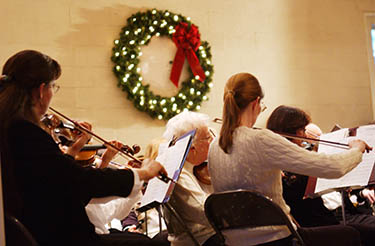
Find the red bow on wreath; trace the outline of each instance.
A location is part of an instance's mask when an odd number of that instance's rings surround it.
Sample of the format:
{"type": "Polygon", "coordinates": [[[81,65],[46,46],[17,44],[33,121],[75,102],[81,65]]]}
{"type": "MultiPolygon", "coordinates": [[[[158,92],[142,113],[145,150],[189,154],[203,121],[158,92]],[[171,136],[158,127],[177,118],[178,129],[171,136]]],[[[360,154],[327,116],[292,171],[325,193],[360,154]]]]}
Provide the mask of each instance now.
{"type": "Polygon", "coordinates": [[[180,22],[176,27],[172,39],[176,45],[178,49],[174,60],[170,77],[170,79],[178,88],[178,83],[184,62],[186,57],[189,63],[191,69],[194,75],[198,75],[200,81],[205,81],[205,75],[203,70],[195,53],[200,45],[200,35],[197,27],[193,23],[190,27],[190,30],[188,24],[184,22],[180,22]]]}

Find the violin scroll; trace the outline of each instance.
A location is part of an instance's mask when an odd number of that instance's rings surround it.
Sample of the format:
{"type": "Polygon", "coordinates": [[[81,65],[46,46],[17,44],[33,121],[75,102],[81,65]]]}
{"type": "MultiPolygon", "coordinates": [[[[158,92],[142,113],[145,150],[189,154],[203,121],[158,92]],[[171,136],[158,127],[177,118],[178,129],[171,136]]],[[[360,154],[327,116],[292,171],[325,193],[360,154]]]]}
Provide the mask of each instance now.
{"type": "Polygon", "coordinates": [[[135,144],[134,145],[130,147],[131,146],[125,145],[121,148],[126,152],[132,155],[134,155],[140,152],[141,149],[139,145],[135,144]]]}

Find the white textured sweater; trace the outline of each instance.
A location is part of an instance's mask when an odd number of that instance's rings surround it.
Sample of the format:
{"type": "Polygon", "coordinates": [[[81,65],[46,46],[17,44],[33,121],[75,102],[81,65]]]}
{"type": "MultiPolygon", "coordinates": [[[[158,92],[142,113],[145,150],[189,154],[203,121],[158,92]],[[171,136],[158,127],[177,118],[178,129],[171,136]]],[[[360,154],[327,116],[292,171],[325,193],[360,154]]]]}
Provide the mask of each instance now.
{"type": "MultiPolygon", "coordinates": [[[[282,191],[281,170],[287,171],[299,174],[317,177],[328,178],[339,178],[357,166],[362,161],[362,153],[356,148],[340,153],[330,155],[308,151],[292,143],[284,138],[266,129],[254,129],[242,126],[234,130],[233,139],[233,144],[230,150],[230,154],[226,154],[220,147],[217,138],[211,145],[209,155],[209,171],[215,192],[242,189],[255,190],[269,197],[275,202],[289,215],[290,209],[285,202],[282,196],[282,191]]],[[[253,245],[283,238],[289,235],[288,229],[279,226],[277,227],[269,227],[256,230],[252,229],[234,230],[226,233],[229,245],[253,245]]]]}

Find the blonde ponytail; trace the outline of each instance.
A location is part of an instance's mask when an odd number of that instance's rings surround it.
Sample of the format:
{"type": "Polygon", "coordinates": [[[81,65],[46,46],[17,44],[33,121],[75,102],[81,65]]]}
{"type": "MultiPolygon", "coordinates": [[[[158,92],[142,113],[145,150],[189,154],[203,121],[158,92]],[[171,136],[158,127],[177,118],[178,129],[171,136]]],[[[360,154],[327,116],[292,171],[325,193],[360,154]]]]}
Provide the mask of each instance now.
{"type": "Polygon", "coordinates": [[[219,140],[219,145],[225,153],[229,153],[231,148],[233,144],[233,133],[235,129],[239,126],[240,122],[240,114],[247,106],[250,102],[254,100],[258,97],[263,98],[263,92],[261,87],[257,79],[252,75],[248,73],[239,73],[230,77],[226,84],[224,91],[224,97],[223,116],[222,114],[223,120],[219,140]]]}
{"type": "Polygon", "coordinates": [[[224,97],[223,118],[222,127],[220,133],[219,143],[220,147],[224,150],[225,153],[229,153],[229,149],[232,145],[233,141],[233,134],[234,130],[239,124],[239,115],[240,111],[235,101],[234,97],[234,93],[232,90],[228,90],[224,93],[224,97]]]}

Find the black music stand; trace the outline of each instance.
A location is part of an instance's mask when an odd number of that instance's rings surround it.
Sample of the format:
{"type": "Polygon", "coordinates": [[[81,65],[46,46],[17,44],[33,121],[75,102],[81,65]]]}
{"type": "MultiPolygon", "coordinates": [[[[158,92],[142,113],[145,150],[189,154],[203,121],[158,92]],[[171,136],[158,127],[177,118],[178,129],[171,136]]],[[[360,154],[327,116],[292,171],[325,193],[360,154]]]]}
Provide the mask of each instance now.
{"type": "MultiPolygon", "coordinates": [[[[179,215],[174,209],[168,202],[172,194],[173,190],[181,172],[192,143],[194,137],[196,132],[196,129],[189,132],[177,139],[173,138],[167,145],[168,145],[167,149],[161,155],[166,155],[164,159],[166,163],[160,160],[160,161],[166,168],[168,173],[172,175],[171,181],[167,184],[164,183],[159,180],[155,179],[151,180],[146,191],[144,197],[141,202],[141,207],[137,209],[140,212],[145,212],[152,208],[156,208],[159,214],[159,225],[160,233],[162,230],[162,225],[161,220],[163,216],[161,212],[161,205],[167,209],[177,220],[186,230],[189,235],[197,246],[199,246],[199,244],[188,229],[183,221],[179,215]],[[156,194],[153,192],[156,188],[156,194]],[[180,158],[176,158],[177,155],[180,158]],[[147,190],[151,187],[151,190],[147,190]]],[[[159,158],[163,159],[162,156],[159,158]]]]}
{"type": "Polygon", "coordinates": [[[347,188],[341,188],[339,191],[341,195],[341,200],[342,204],[341,207],[342,213],[343,225],[346,225],[345,207],[345,197],[347,188]]]}

